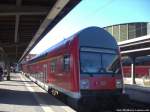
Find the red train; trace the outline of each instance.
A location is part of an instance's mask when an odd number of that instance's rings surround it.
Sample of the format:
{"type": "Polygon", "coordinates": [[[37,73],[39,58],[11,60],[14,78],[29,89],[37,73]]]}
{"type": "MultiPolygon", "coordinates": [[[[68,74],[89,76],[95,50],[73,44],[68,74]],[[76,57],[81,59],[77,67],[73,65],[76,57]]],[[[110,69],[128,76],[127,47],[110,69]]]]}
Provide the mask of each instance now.
{"type": "Polygon", "coordinates": [[[98,27],[90,27],[80,31],[69,38],[62,41],[56,45],[50,48],[41,54],[37,56],[31,60],[23,64],[23,72],[33,77],[48,86],[49,91],[52,91],[53,94],[62,94],[67,97],[68,102],[72,105],[76,105],[80,102],[86,102],[93,100],[99,100],[103,99],[107,102],[106,98],[111,98],[116,99],[122,96],[123,87],[122,70],[120,59],[120,54],[118,46],[116,40],[107,32],[103,29],[98,27]]]}
{"type": "MultiPolygon", "coordinates": [[[[144,76],[150,76],[150,66],[148,65],[137,65],[139,66],[135,66],[135,76],[138,78],[140,78],[144,76]]],[[[131,77],[131,66],[123,66],[123,71],[124,77],[131,77]]]]}

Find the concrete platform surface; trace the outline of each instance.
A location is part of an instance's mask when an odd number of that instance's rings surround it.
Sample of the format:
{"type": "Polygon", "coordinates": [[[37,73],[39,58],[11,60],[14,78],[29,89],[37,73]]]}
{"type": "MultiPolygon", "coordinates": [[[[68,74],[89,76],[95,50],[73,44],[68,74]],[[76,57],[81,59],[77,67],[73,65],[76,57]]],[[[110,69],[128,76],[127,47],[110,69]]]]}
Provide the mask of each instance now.
{"type": "Polygon", "coordinates": [[[140,85],[133,84],[135,85],[131,84],[125,84],[125,90],[126,94],[128,94],[130,98],[131,99],[137,101],[143,102],[144,103],[148,103],[150,106],[150,87],[138,86],[140,85]]]}
{"type": "Polygon", "coordinates": [[[9,81],[1,81],[0,84],[0,112],[75,112],[75,110],[74,110],[63,103],[56,99],[38,86],[27,78],[19,73],[11,73],[11,80],[9,81]]]}

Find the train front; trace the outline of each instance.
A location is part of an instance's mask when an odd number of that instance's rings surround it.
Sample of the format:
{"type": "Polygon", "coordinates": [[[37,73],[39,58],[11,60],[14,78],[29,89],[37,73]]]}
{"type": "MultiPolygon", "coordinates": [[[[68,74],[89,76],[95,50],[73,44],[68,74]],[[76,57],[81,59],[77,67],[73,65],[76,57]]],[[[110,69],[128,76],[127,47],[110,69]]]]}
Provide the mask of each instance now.
{"type": "Polygon", "coordinates": [[[80,47],[79,48],[80,76],[80,91],[82,99],[88,99],[89,101],[94,100],[104,101],[108,102],[107,98],[108,99],[112,99],[115,100],[122,96],[123,86],[122,70],[120,60],[120,55],[118,46],[116,41],[109,33],[104,30],[100,28],[95,27],[91,27],[86,29],[79,34],[79,43],[80,47]]]}

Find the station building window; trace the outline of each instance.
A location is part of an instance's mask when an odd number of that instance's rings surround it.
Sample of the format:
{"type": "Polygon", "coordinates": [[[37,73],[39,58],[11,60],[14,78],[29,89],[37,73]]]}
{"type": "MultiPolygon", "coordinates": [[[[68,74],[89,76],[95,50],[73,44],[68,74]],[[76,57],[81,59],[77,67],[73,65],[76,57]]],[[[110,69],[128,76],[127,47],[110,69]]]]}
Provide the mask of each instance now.
{"type": "Polygon", "coordinates": [[[147,35],[147,23],[142,23],[141,26],[141,36],[147,35]]]}
{"type": "Polygon", "coordinates": [[[142,32],[141,26],[142,26],[140,23],[138,24],[136,24],[136,37],[140,37],[142,32]]]}
{"type": "Polygon", "coordinates": [[[113,35],[118,42],[119,42],[119,26],[118,25],[114,25],[113,28],[113,35]]]}
{"type": "Polygon", "coordinates": [[[121,24],[120,27],[120,41],[124,41],[128,39],[128,30],[127,32],[128,28],[127,30],[127,24],[121,24]]]}
{"type": "Polygon", "coordinates": [[[128,24],[128,39],[131,39],[136,38],[136,28],[134,23],[130,23],[132,24],[128,24]]]}

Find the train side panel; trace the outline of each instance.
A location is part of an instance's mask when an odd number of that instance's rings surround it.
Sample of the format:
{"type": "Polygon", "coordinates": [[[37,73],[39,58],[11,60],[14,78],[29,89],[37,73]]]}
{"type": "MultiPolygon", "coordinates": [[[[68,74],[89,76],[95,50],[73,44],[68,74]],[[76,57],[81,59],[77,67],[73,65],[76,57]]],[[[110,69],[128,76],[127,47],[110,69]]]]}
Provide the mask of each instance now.
{"type": "MultiPolygon", "coordinates": [[[[136,77],[138,77],[149,76],[150,72],[150,66],[135,66],[135,73],[136,77]]],[[[123,66],[123,69],[124,77],[131,77],[131,67],[129,66],[123,66]]]]}

